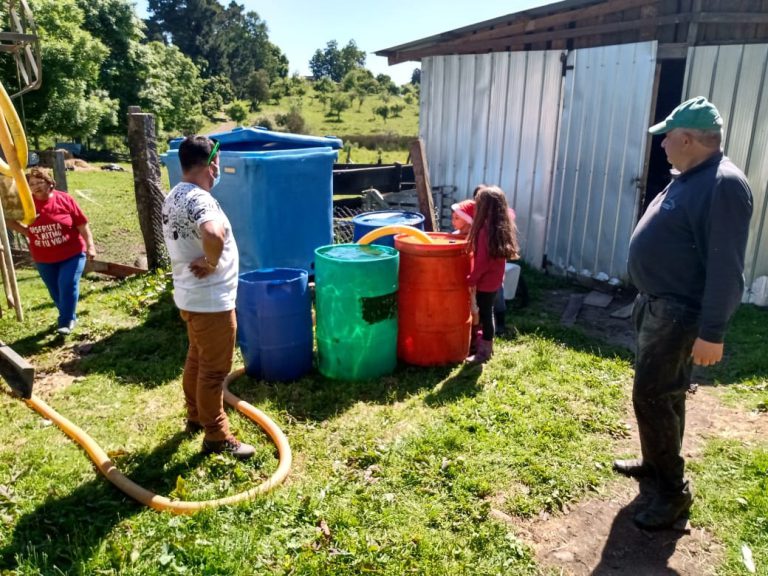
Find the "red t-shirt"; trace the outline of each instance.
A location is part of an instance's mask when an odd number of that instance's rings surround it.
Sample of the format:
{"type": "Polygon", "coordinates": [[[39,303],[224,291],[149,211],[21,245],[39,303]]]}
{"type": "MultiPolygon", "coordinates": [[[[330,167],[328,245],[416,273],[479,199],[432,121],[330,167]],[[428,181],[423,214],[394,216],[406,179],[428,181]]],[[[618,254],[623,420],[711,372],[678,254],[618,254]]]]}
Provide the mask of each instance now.
{"type": "Polygon", "coordinates": [[[76,202],[69,194],[54,189],[46,201],[33,200],[38,215],[32,224],[28,228],[28,236],[31,255],[34,261],[42,263],[53,263],[65,260],[86,251],[86,245],[85,240],[76,227],[86,224],[88,220],[76,202]]]}

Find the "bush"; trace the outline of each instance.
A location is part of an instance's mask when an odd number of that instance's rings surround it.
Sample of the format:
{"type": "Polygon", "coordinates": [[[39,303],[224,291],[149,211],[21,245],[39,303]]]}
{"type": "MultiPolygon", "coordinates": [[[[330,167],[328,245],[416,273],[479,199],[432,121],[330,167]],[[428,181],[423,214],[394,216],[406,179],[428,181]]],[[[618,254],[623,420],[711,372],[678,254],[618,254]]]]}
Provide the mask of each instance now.
{"type": "Polygon", "coordinates": [[[290,107],[288,112],[284,114],[280,114],[276,116],[276,123],[288,132],[292,133],[303,134],[307,132],[307,125],[301,111],[301,105],[295,101],[290,107]]]}
{"type": "Polygon", "coordinates": [[[249,103],[244,101],[239,100],[234,102],[227,107],[226,111],[231,120],[232,120],[238,124],[242,124],[248,116],[249,110],[249,103]]]}
{"type": "Polygon", "coordinates": [[[271,131],[274,130],[274,125],[272,121],[269,117],[264,116],[257,119],[255,123],[255,126],[261,127],[271,131]]]}

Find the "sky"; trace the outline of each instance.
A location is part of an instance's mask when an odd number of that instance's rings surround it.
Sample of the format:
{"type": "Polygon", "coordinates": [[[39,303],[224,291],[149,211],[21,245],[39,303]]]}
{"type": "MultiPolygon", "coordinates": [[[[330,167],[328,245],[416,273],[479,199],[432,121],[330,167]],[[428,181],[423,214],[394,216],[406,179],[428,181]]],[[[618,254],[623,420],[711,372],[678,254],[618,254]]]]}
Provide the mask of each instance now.
{"type": "MultiPolygon", "coordinates": [[[[367,54],[366,67],[376,74],[389,74],[397,84],[409,83],[413,69],[419,67],[418,61],[389,66],[386,58],[377,56],[373,52],[515,12],[550,3],[555,0],[389,0],[383,2],[368,0],[353,0],[346,2],[314,0],[235,0],[247,10],[257,12],[268,28],[270,41],[278,46],[288,58],[290,72],[309,76],[309,61],[316,50],[324,48],[330,40],[336,40],[340,48],[352,40],[367,54]]],[[[143,18],[147,16],[147,0],[136,0],[137,13],[143,18]]]]}

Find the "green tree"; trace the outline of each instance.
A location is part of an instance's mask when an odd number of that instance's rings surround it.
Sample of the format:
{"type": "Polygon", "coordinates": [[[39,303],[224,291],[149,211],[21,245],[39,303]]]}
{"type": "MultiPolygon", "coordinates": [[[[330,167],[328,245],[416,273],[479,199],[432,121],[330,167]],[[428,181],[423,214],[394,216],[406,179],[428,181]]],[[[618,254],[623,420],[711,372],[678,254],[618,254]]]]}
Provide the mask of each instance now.
{"type": "Polygon", "coordinates": [[[146,75],[143,79],[143,87],[139,95],[142,107],[154,113],[158,118],[161,128],[168,132],[181,132],[186,134],[197,132],[203,123],[201,96],[203,92],[204,83],[195,64],[175,46],[167,46],[159,42],[151,42],[144,47],[144,60],[146,64],[146,75]]]}
{"type": "Polygon", "coordinates": [[[227,113],[230,118],[239,125],[242,125],[248,117],[249,109],[249,104],[241,99],[230,104],[227,109],[227,113]]]}
{"type": "MultiPolygon", "coordinates": [[[[39,137],[46,134],[56,134],[80,140],[91,137],[99,130],[116,125],[118,102],[101,88],[100,77],[101,67],[109,53],[108,48],[84,28],[85,15],[74,0],[35,0],[32,4],[41,44],[44,80],[40,89],[26,94],[23,98],[27,132],[39,146],[39,137]]],[[[8,58],[2,74],[6,85],[15,85],[17,72],[8,58]]]]}
{"type": "Polygon", "coordinates": [[[144,64],[141,60],[140,42],[144,39],[144,26],[141,20],[136,16],[134,6],[129,0],[76,0],[76,4],[83,13],[83,29],[102,42],[108,49],[108,53],[101,64],[99,75],[99,84],[108,94],[110,98],[117,100],[119,106],[118,121],[110,131],[125,134],[127,118],[127,107],[138,103],[138,97],[141,86],[135,79],[142,76],[144,64]]]}
{"type": "Polygon", "coordinates": [[[330,102],[330,112],[336,115],[337,120],[341,122],[341,113],[351,107],[351,100],[349,95],[340,91],[332,96],[330,102]]]}
{"type": "Polygon", "coordinates": [[[200,66],[202,75],[208,77],[219,75],[227,76],[236,88],[237,95],[241,97],[247,96],[245,87],[249,74],[255,70],[266,70],[271,82],[288,75],[288,61],[280,49],[269,41],[266,24],[255,11],[245,11],[244,7],[233,0],[224,8],[215,0],[149,0],[148,7],[152,14],[147,23],[149,36],[154,39],[172,43],[200,66]]]}
{"type": "Polygon", "coordinates": [[[266,71],[262,69],[253,71],[248,77],[245,88],[246,93],[251,102],[252,110],[258,110],[261,103],[268,100],[270,96],[269,77],[266,71]]]}
{"type": "Polygon", "coordinates": [[[226,76],[219,75],[205,79],[203,85],[203,91],[201,103],[202,111],[207,117],[212,118],[221,111],[224,107],[235,99],[234,93],[234,89],[230,80],[226,76]]]}
{"type": "Polygon", "coordinates": [[[341,89],[350,93],[359,101],[358,110],[361,109],[364,101],[367,96],[375,93],[378,86],[376,81],[372,74],[369,70],[361,68],[356,68],[347,73],[340,84],[341,89]]]}
{"type": "Polygon", "coordinates": [[[382,73],[377,75],[376,78],[380,92],[395,96],[399,95],[400,92],[398,87],[395,83],[390,76],[382,73]]]}
{"type": "Polygon", "coordinates": [[[385,124],[390,114],[390,109],[388,105],[384,104],[376,107],[372,110],[374,114],[381,117],[384,120],[385,124]]]}
{"type": "Polygon", "coordinates": [[[327,44],[324,50],[316,50],[309,63],[314,79],[318,80],[325,77],[329,78],[335,82],[340,82],[352,69],[364,67],[366,56],[364,51],[358,49],[354,40],[350,40],[348,44],[340,50],[336,40],[331,40],[327,44]]]}

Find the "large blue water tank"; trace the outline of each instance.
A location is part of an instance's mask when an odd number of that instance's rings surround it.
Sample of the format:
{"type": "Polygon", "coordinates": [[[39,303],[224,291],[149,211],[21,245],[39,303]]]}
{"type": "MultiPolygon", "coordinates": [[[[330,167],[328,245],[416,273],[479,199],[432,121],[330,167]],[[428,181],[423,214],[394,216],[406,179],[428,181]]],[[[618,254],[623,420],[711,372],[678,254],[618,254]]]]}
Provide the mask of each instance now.
{"type": "Polygon", "coordinates": [[[241,274],[239,278],[236,309],[238,327],[237,340],[245,361],[245,370],[249,376],[270,381],[287,381],[296,380],[312,369],[313,340],[310,292],[308,286],[308,275],[305,270],[280,268],[257,270],[241,274]]]}
{"type": "MultiPolygon", "coordinates": [[[[229,132],[210,135],[220,142],[221,181],[212,191],[231,223],[240,254],[240,272],[246,272],[263,268],[288,268],[313,269],[315,249],[333,242],[332,201],[332,169],[342,142],[336,138],[286,134],[251,128],[237,128],[229,132]]],[[[172,187],[181,180],[181,170],[178,158],[178,147],[183,139],[174,139],[164,157],[172,187]]]]}
{"type": "MultiPolygon", "coordinates": [[[[356,216],[352,219],[354,225],[353,240],[356,242],[368,233],[378,228],[389,225],[408,225],[424,231],[424,217],[421,213],[399,210],[383,210],[363,213],[356,216]]],[[[379,238],[372,243],[374,244],[394,247],[394,235],[387,235],[379,238]]]]}

